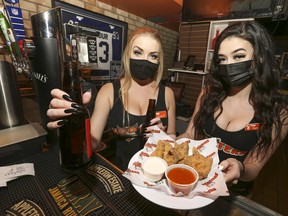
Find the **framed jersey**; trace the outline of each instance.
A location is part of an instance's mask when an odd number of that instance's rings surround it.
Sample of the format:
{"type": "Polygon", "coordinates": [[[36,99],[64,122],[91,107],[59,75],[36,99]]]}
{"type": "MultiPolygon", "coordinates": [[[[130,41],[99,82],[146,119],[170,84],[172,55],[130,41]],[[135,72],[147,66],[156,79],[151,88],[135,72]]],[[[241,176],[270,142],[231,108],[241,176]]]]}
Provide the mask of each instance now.
{"type": "Polygon", "coordinates": [[[73,28],[77,30],[77,47],[78,53],[76,55],[81,66],[85,65],[91,69],[91,81],[109,81],[112,76],[115,80],[115,74],[113,70],[111,73],[111,63],[116,62],[121,62],[122,55],[127,41],[127,35],[128,23],[96,13],[58,0],[54,0],[53,7],[61,7],[61,18],[63,25],[63,32],[65,40],[71,42],[76,35],[70,33],[74,31],[73,28]]]}

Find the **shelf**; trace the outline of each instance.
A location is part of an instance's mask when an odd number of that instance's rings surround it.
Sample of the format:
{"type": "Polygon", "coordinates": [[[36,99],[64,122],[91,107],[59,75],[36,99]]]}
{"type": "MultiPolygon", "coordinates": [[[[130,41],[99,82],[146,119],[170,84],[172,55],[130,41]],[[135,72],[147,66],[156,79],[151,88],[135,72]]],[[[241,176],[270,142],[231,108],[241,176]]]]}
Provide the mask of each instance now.
{"type": "Polygon", "coordinates": [[[176,74],[176,82],[178,82],[179,78],[178,79],[179,73],[183,73],[194,74],[202,76],[202,88],[204,87],[205,75],[209,74],[207,73],[209,72],[197,71],[187,70],[179,68],[171,68],[167,70],[170,71],[177,73],[176,74]]]}
{"type": "Polygon", "coordinates": [[[208,72],[198,71],[186,70],[179,68],[171,68],[167,70],[170,71],[180,73],[188,73],[193,74],[204,75],[208,74],[208,72]]]}
{"type": "Polygon", "coordinates": [[[227,27],[231,24],[234,23],[241,21],[244,21],[253,20],[253,18],[246,18],[244,19],[238,19],[224,20],[212,21],[210,22],[209,33],[208,37],[206,54],[205,61],[205,71],[209,71],[210,70],[210,66],[213,55],[214,49],[212,49],[212,42],[216,35],[217,30],[219,30],[219,34],[220,33],[227,27]]]}

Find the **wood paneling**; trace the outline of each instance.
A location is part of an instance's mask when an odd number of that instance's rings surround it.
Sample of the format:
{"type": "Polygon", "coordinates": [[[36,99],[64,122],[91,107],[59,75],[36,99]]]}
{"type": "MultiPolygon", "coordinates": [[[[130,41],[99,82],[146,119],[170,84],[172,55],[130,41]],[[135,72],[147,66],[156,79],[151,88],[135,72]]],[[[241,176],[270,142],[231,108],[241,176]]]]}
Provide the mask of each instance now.
{"type": "Polygon", "coordinates": [[[181,82],[186,83],[184,92],[184,96],[182,100],[185,104],[187,104],[191,106],[194,106],[198,97],[199,94],[202,88],[202,82],[203,76],[201,75],[195,74],[179,73],[178,81],[181,82]]]}
{"type": "MultiPolygon", "coordinates": [[[[179,32],[179,39],[178,48],[181,52],[180,62],[177,62],[173,65],[183,65],[188,55],[196,55],[195,63],[204,64],[205,60],[210,23],[208,22],[201,23],[189,23],[181,24],[179,32]]],[[[179,73],[178,81],[186,83],[185,92],[184,96],[182,100],[185,103],[194,106],[196,102],[198,96],[201,90],[202,84],[202,80],[203,76],[195,74],[179,73]]]]}

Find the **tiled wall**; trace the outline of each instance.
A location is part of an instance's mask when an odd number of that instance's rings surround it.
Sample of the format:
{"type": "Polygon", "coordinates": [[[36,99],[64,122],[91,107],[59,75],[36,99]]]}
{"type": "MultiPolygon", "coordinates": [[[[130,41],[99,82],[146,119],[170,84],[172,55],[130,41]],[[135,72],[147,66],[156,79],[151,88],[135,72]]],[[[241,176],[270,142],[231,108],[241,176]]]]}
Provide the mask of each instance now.
{"type": "MultiPolygon", "coordinates": [[[[94,12],[123,21],[128,23],[128,37],[129,37],[130,32],[139,27],[148,26],[159,30],[162,38],[164,52],[165,56],[164,63],[165,63],[164,70],[164,78],[166,78],[168,73],[167,70],[169,68],[173,65],[176,48],[178,33],[174,31],[158,25],[148,21],[133,14],[128,13],[124,11],[106,4],[98,0],[66,0],[62,2],[66,2],[76,6],[81,7],[94,12]]],[[[28,0],[20,0],[20,4],[14,5],[22,9],[23,14],[25,31],[27,37],[32,37],[32,28],[30,18],[32,15],[46,11],[52,8],[52,4],[51,0],[28,0]]]]}

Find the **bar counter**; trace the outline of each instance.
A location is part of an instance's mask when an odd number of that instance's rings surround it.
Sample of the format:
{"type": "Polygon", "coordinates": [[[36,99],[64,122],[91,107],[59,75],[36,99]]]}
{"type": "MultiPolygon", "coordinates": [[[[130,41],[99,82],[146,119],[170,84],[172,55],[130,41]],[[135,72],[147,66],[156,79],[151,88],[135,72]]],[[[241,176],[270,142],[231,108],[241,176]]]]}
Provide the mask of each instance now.
{"type": "Polygon", "coordinates": [[[21,215],[49,215],[53,216],[58,215],[101,215],[105,216],[112,215],[147,215],[151,216],[156,215],[196,215],[200,216],[205,215],[234,215],[257,215],[261,216],[270,215],[279,215],[279,214],[241,196],[232,195],[228,197],[220,197],[210,204],[202,208],[185,211],[163,207],[151,202],[140,195],[134,188],[129,180],[122,176],[122,172],[105,158],[99,154],[95,154],[91,164],[85,170],[71,171],[64,171],[59,164],[58,150],[55,148],[45,152],[36,154],[12,163],[12,164],[25,163],[34,163],[35,176],[23,176],[7,183],[7,187],[0,188],[0,215],[13,215],[12,213],[18,212],[27,213],[21,215]]]}

